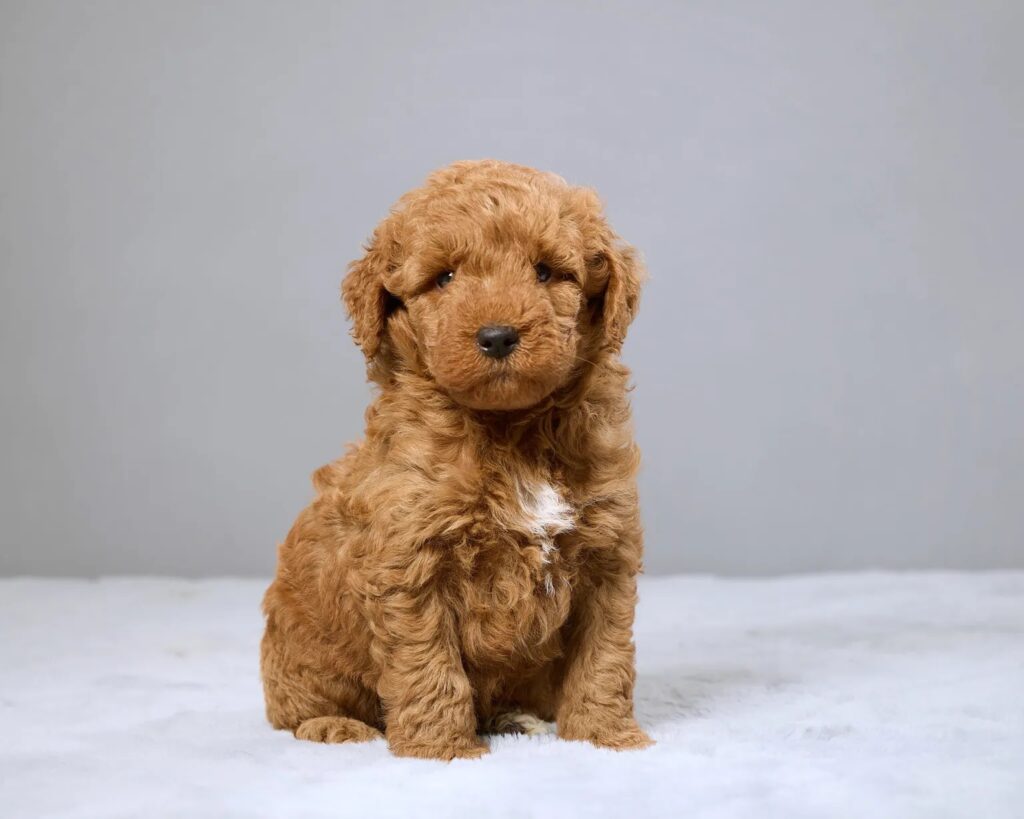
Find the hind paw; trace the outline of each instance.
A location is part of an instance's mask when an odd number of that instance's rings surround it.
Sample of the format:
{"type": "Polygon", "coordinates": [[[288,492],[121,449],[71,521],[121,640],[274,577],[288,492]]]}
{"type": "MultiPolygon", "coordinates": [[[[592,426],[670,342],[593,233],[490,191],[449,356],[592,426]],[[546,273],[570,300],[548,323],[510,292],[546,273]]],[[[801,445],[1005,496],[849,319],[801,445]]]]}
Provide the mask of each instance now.
{"type": "Polygon", "coordinates": [[[336,716],[325,716],[305,720],[294,731],[296,738],[311,741],[325,743],[363,742],[383,738],[383,734],[378,730],[367,724],[352,718],[336,716]]]}

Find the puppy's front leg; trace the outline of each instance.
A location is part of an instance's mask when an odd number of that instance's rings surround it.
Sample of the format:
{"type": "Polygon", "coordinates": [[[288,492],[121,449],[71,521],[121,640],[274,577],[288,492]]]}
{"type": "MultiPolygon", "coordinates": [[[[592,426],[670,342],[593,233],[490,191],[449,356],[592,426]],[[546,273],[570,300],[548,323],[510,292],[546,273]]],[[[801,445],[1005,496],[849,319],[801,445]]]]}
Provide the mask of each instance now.
{"type": "Polygon", "coordinates": [[[632,638],[632,627],[637,596],[635,575],[626,565],[620,565],[603,574],[600,582],[583,590],[581,598],[574,606],[574,626],[570,634],[566,669],[557,716],[558,735],[565,739],[588,741],[599,746],[622,750],[646,747],[654,743],[637,724],[634,716],[633,691],[635,676],[635,654],[632,638]]]}
{"type": "Polygon", "coordinates": [[[489,750],[478,738],[472,689],[463,668],[452,616],[431,591],[395,591],[388,595],[382,611],[385,628],[382,637],[386,647],[386,658],[378,689],[385,710],[386,736],[391,749],[396,755],[447,760],[479,757],[489,750]]]}

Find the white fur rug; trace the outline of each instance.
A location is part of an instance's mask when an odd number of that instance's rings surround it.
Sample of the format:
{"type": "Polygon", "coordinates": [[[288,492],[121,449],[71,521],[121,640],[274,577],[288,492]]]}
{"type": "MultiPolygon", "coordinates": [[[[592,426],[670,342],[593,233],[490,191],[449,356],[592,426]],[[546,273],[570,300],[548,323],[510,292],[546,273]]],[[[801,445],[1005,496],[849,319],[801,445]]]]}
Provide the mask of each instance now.
{"type": "Polygon", "coordinates": [[[858,574],[763,580],[727,580],[699,577],[645,578],[636,631],[639,655],[638,716],[659,744],[648,751],[619,754],[549,737],[493,739],[487,758],[448,764],[391,758],[382,742],[334,747],[300,742],[264,723],[257,667],[261,581],[130,579],[85,581],[0,580],[0,815],[5,817],[440,816],[560,817],[593,816],[782,817],[1024,817],[1024,572],[979,574],[858,574]]]}

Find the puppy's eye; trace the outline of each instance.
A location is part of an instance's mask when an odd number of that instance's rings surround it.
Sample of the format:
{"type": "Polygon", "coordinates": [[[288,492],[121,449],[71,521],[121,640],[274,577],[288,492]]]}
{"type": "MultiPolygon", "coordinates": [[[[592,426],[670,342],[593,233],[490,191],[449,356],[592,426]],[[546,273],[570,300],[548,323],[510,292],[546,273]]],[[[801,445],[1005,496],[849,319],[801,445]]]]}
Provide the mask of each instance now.
{"type": "Polygon", "coordinates": [[[450,270],[446,270],[437,276],[436,283],[439,288],[444,288],[454,279],[454,271],[450,270]]]}
{"type": "Polygon", "coordinates": [[[542,262],[535,265],[535,269],[538,281],[542,283],[548,282],[552,277],[552,270],[549,265],[542,262]]]}

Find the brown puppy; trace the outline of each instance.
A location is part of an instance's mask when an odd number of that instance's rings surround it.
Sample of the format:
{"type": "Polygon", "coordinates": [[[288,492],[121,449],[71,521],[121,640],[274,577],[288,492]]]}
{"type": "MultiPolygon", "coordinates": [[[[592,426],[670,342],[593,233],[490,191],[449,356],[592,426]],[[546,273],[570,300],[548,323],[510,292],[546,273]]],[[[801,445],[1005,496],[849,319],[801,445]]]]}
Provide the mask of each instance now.
{"type": "Polygon", "coordinates": [[[367,413],[366,440],[314,474],[316,498],[299,517],[280,550],[277,574],[266,595],[261,664],[269,721],[301,738],[325,742],[361,741],[384,735],[395,754],[444,759],[479,756],[487,751],[477,732],[533,729],[555,719],[559,736],[617,749],[644,747],[652,742],[634,720],[632,627],[642,546],[635,480],[639,454],[632,438],[626,369],[617,356],[638,304],[641,270],[633,251],[617,242],[595,193],[526,167],[485,161],[457,163],[432,175],[423,188],[406,195],[376,230],[364,257],[351,265],[341,290],[378,394],[367,413]]]}

